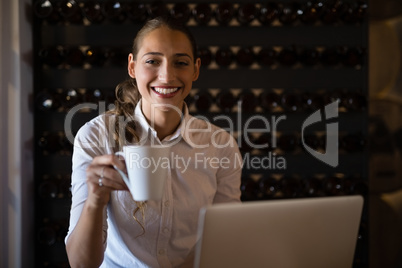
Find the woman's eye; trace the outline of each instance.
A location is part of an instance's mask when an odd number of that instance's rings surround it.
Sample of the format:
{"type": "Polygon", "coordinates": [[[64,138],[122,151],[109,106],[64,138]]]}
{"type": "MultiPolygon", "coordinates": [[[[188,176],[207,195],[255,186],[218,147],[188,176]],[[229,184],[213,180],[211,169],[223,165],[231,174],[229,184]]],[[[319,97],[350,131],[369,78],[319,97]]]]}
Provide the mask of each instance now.
{"type": "Polygon", "coordinates": [[[157,64],[157,61],[155,60],[146,60],[146,62],[144,63],[155,65],[153,64],[157,64]]]}
{"type": "Polygon", "coordinates": [[[179,61],[178,60],[177,65],[182,66],[188,66],[189,65],[188,62],[183,61],[179,61]]]}

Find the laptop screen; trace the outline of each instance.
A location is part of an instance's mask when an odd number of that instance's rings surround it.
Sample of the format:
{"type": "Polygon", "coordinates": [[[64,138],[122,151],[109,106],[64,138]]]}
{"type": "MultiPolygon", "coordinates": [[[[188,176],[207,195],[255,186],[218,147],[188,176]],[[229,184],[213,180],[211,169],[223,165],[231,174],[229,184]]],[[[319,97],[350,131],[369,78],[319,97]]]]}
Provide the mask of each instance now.
{"type": "Polygon", "coordinates": [[[200,211],[199,228],[199,239],[196,246],[195,267],[203,268],[226,267],[234,268],[241,267],[279,267],[300,268],[323,267],[352,267],[353,260],[364,199],[360,196],[343,196],[341,197],[326,197],[299,199],[293,199],[237,203],[219,204],[204,208],[200,211]]]}

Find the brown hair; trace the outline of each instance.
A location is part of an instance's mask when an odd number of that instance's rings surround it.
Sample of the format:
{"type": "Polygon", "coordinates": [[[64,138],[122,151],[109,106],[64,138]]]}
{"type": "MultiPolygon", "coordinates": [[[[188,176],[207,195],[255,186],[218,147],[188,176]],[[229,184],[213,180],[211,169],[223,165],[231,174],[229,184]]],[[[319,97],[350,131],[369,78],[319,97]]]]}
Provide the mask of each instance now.
{"type": "MultiPolygon", "coordinates": [[[[135,79],[131,77],[116,86],[115,91],[116,99],[114,108],[106,113],[114,116],[112,120],[115,122],[107,122],[109,133],[113,132],[110,138],[115,151],[121,150],[124,145],[132,143],[139,142],[139,138],[136,133],[134,115],[134,111],[137,104],[141,98],[135,79]]],[[[174,20],[166,18],[160,17],[147,21],[137,34],[133,42],[132,49],[132,53],[135,60],[143,40],[147,34],[163,26],[169,29],[179,31],[185,34],[191,43],[195,64],[197,57],[197,48],[195,40],[191,32],[183,25],[174,20]]],[[[145,202],[135,202],[137,206],[133,213],[133,217],[140,226],[145,233],[144,225],[136,216],[137,211],[141,211],[142,217],[142,222],[144,222],[144,218],[145,202]]]]}

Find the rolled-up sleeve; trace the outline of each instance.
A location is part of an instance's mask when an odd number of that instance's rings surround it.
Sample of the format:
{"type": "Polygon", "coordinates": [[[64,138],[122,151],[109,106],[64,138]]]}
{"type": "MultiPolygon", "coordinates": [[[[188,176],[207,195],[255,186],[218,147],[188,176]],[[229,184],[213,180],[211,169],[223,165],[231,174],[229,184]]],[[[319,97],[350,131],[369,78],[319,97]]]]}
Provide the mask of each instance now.
{"type": "MultiPolygon", "coordinates": [[[[69,229],[65,239],[65,244],[75,227],[79,219],[88,195],[88,190],[86,182],[86,170],[88,166],[92,161],[95,156],[111,153],[111,150],[108,146],[106,128],[104,122],[104,115],[92,120],[81,127],[74,140],[74,146],[72,160],[71,190],[72,194],[72,203],[70,213],[69,229]]],[[[107,225],[107,219],[106,206],[103,220],[104,240],[104,247],[106,247],[107,225]]]]}

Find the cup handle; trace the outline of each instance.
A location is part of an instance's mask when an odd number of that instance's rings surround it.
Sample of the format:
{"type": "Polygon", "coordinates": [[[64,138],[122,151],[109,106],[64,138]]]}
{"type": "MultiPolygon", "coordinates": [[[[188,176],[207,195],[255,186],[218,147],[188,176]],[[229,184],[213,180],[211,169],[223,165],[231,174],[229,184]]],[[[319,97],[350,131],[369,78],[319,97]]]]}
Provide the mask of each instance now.
{"type": "MultiPolygon", "coordinates": [[[[121,176],[124,182],[125,182],[128,188],[130,185],[129,179],[128,178],[126,174],[120,169],[116,166],[115,165],[113,166],[116,171],[118,171],[118,172],[121,176]]],[[[123,152],[116,152],[115,155],[123,156],[124,158],[124,156],[123,152]]]]}

